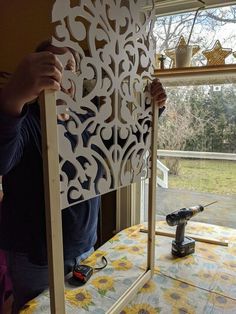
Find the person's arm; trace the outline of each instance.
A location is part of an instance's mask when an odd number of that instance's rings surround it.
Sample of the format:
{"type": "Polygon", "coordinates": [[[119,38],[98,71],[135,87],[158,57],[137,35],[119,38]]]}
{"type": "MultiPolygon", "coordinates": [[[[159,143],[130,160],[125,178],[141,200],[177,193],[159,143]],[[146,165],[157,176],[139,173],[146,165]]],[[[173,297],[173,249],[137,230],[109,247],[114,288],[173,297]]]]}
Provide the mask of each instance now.
{"type": "Polygon", "coordinates": [[[7,84],[0,91],[0,174],[6,174],[18,161],[22,155],[25,142],[28,136],[26,129],[23,128],[25,118],[27,114],[27,107],[25,104],[32,101],[37,98],[42,91],[46,89],[60,90],[62,66],[57,57],[52,52],[40,52],[38,53],[33,53],[24,58],[7,84]]]}
{"type": "Polygon", "coordinates": [[[23,148],[29,134],[23,131],[23,127],[24,121],[27,115],[27,109],[24,114],[22,111],[22,115],[18,117],[15,117],[3,112],[0,112],[0,175],[3,175],[7,173],[11,170],[21,157],[23,152],[23,148]]]}
{"type": "Polygon", "coordinates": [[[60,86],[62,71],[62,65],[56,56],[52,53],[46,50],[45,52],[33,53],[25,57],[19,65],[9,81],[0,92],[0,112],[3,112],[12,116],[19,117],[25,104],[37,98],[42,91],[46,89],[60,90],[60,86]]]}

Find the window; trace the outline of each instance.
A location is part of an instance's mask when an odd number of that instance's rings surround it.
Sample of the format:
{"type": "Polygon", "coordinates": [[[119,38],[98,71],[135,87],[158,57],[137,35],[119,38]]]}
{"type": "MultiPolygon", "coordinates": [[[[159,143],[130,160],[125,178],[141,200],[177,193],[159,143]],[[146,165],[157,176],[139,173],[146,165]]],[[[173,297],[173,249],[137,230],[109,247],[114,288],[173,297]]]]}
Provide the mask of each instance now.
{"type": "MultiPolygon", "coordinates": [[[[226,60],[226,66],[219,71],[207,72],[202,70],[206,63],[205,57],[201,54],[202,50],[210,49],[217,39],[221,42],[222,46],[236,50],[236,5],[220,8],[208,9],[201,12],[197,18],[191,38],[191,44],[201,46],[201,51],[195,55],[191,64],[196,67],[192,73],[185,69],[179,71],[165,70],[160,72],[160,77],[167,89],[168,97],[168,108],[160,119],[159,128],[159,138],[158,161],[170,170],[162,170],[162,166],[158,165],[158,175],[160,179],[157,191],[157,220],[164,220],[166,215],[175,210],[200,204],[204,205],[216,201],[218,202],[206,208],[204,212],[193,218],[195,220],[235,228],[236,224],[235,206],[236,202],[236,60],[232,53],[226,60]],[[168,182],[165,178],[164,174],[168,176],[168,182]],[[165,76],[164,71],[170,75],[165,76]]],[[[175,47],[181,34],[188,39],[195,12],[189,12],[171,16],[157,17],[154,30],[154,35],[157,41],[158,53],[165,54],[165,50],[175,47]]],[[[141,202],[142,206],[141,215],[144,222],[147,218],[147,181],[142,184],[141,202]]],[[[166,58],[164,67],[168,68],[172,66],[170,58],[166,58]]]]}
{"type": "Polygon", "coordinates": [[[225,0],[223,4],[222,2],[224,1],[220,0],[206,0],[202,1],[196,0],[156,0],[155,3],[156,10],[156,14],[159,16],[166,15],[183,12],[190,11],[196,9],[204,3],[205,3],[205,7],[208,8],[227,5],[234,4],[235,2],[236,1],[225,0]]]}
{"type": "MultiPolygon", "coordinates": [[[[217,203],[205,209],[204,214],[200,214],[194,219],[204,222],[231,227],[236,227],[235,205],[236,201],[236,143],[235,139],[236,131],[236,84],[221,84],[219,89],[214,85],[175,87],[167,88],[169,98],[168,109],[160,120],[159,127],[159,140],[158,161],[169,170],[165,171],[158,165],[158,176],[163,179],[163,173],[167,175],[167,186],[163,183],[158,185],[157,194],[157,219],[163,220],[168,213],[178,209],[200,204],[204,205],[216,201],[217,203]]],[[[147,218],[147,182],[143,184],[144,222],[147,218]]]]}

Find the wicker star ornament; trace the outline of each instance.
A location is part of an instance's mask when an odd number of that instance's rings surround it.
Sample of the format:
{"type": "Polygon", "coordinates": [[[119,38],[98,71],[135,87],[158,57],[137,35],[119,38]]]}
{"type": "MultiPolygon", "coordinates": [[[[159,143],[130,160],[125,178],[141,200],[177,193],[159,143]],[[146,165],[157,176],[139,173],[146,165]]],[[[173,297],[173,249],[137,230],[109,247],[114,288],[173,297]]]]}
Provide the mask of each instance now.
{"type": "Polygon", "coordinates": [[[223,48],[219,40],[217,40],[214,45],[212,49],[203,51],[202,53],[207,59],[207,65],[223,65],[225,64],[225,60],[231,53],[232,55],[232,49],[228,48],[223,48]]]}
{"type": "MultiPolygon", "coordinates": [[[[173,64],[173,67],[175,67],[175,52],[176,48],[180,47],[184,47],[187,46],[187,43],[183,35],[181,35],[178,42],[176,47],[175,48],[167,49],[164,51],[165,55],[171,59],[173,64]]],[[[192,45],[192,57],[200,50],[200,46],[196,45],[192,45]]]]}
{"type": "Polygon", "coordinates": [[[160,57],[163,55],[160,53],[156,53],[155,56],[155,64],[156,68],[160,68],[160,57]]]}

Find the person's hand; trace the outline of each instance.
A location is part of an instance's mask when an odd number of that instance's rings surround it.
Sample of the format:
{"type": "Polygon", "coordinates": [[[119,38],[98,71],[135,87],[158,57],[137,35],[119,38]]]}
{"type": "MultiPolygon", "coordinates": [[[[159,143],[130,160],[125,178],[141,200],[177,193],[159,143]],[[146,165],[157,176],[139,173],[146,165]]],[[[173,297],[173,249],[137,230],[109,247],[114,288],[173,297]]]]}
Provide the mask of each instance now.
{"type": "Polygon", "coordinates": [[[167,97],[165,90],[162,84],[159,79],[157,79],[157,78],[153,80],[150,87],[150,92],[152,97],[154,101],[157,105],[160,108],[164,107],[166,103],[167,97]]]}
{"type": "Polygon", "coordinates": [[[6,86],[2,90],[0,94],[0,109],[8,113],[16,116],[20,114],[25,103],[30,102],[38,97],[41,92],[46,89],[51,89],[57,91],[59,91],[61,87],[60,85],[62,76],[62,71],[63,67],[60,61],[53,53],[48,51],[33,53],[25,57],[19,65],[6,86]]]}

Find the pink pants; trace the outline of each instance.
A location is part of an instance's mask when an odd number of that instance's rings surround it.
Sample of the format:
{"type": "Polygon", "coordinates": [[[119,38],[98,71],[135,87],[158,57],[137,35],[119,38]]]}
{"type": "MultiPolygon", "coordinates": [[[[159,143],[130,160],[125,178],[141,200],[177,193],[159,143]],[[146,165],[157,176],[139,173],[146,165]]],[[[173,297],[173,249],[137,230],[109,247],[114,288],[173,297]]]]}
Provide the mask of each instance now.
{"type": "MultiPolygon", "coordinates": [[[[7,261],[6,257],[6,253],[2,250],[0,250],[0,314],[4,313],[3,312],[3,305],[5,301],[12,293],[12,286],[8,271],[7,261]]],[[[0,196],[0,219],[1,217],[1,194],[0,196]]]]}
{"type": "Polygon", "coordinates": [[[0,250],[0,313],[4,313],[3,312],[2,308],[5,301],[11,294],[12,292],[12,288],[11,281],[9,277],[7,266],[7,263],[5,253],[4,251],[0,250]]]}

